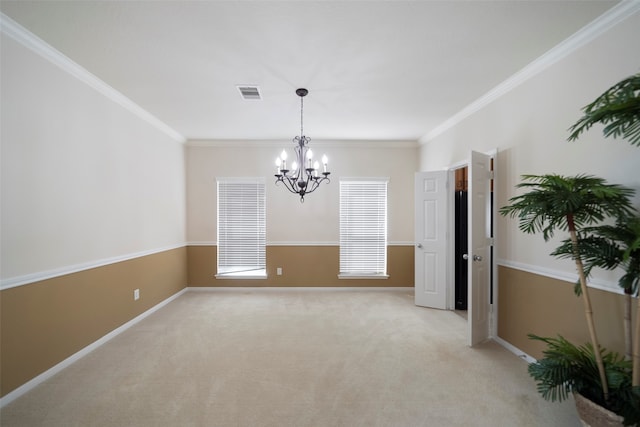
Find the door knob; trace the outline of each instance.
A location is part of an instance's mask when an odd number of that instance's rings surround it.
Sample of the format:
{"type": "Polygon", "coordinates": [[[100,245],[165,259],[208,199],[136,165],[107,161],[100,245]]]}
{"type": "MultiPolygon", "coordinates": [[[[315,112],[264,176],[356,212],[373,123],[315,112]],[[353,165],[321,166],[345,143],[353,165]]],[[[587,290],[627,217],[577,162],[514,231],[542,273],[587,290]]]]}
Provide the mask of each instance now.
{"type": "Polygon", "coordinates": [[[418,243],[417,246],[417,248],[422,248],[423,247],[422,244],[418,243]]]}
{"type": "Polygon", "coordinates": [[[473,261],[482,261],[483,257],[482,259],[482,256],[477,255],[473,255],[473,261]]]}
{"type": "Polygon", "coordinates": [[[468,254],[463,254],[462,257],[463,260],[468,260],[469,258],[468,254]]]}

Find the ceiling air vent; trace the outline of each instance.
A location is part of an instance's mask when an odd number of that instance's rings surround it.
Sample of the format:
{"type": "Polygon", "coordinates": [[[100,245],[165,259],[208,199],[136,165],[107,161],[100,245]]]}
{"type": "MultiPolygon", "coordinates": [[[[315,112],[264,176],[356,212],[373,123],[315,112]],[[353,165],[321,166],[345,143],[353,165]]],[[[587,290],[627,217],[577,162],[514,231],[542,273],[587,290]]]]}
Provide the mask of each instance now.
{"type": "Polygon", "coordinates": [[[258,86],[238,85],[237,87],[243,99],[248,100],[262,100],[261,95],[258,86]]]}

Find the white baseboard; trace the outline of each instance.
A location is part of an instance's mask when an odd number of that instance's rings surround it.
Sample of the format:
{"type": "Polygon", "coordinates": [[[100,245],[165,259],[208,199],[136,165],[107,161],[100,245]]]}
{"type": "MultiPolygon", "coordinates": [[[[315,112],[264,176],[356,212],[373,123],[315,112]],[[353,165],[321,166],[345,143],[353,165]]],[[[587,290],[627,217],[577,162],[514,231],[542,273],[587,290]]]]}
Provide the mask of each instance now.
{"type": "Polygon", "coordinates": [[[0,409],[50,378],[83,357],[115,337],[177,298],[184,293],[188,291],[186,287],[175,294],[166,299],[119,327],[72,355],[62,361],[1,398],[0,399],[0,409]]]}
{"type": "Polygon", "coordinates": [[[193,291],[195,292],[210,291],[224,292],[235,291],[252,291],[262,292],[285,291],[387,291],[410,292],[414,291],[414,287],[186,287],[173,295],[92,343],[62,361],[9,393],[0,399],[0,409],[50,378],[75,362],[123,332],[185,293],[193,291]]]}
{"type": "Polygon", "coordinates": [[[528,363],[535,363],[537,360],[516,347],[504,340],[496,336],[492,338],[494,341],[524,360],[528,363]]]}
{"type": "Polygon", "coordinates": [[[274,287],[268,286],[270,287],[187,287],[187,291],[202,292],[206,291],[229,292],[247,291],[254,292],[272,292],[276,291],[280,292],[285,291],[370,291],[389,291],[414,292],[414,287],[274,287]]]}

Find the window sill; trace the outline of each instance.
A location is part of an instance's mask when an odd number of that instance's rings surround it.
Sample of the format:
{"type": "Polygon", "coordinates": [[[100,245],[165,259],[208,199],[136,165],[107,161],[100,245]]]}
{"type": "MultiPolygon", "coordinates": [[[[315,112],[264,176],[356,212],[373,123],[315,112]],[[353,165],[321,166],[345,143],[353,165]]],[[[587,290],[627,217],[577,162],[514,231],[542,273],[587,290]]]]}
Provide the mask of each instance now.
{"type": "Polygon", "coordinates": [[[388,279],[390,275],[382,274],[339,274],[338,277],[340,279],[388,279]]]}
{"type": "Polygon", "coordinates": [[[217,279],[225,279],[238,280],[240,279],[245,280],[249,279],[250,280],[258,280],[267,279],[267,275],[265,270],[256,271],[251,273],[247,272],[223,273],[216,274],[215,277],[217,279]]]}

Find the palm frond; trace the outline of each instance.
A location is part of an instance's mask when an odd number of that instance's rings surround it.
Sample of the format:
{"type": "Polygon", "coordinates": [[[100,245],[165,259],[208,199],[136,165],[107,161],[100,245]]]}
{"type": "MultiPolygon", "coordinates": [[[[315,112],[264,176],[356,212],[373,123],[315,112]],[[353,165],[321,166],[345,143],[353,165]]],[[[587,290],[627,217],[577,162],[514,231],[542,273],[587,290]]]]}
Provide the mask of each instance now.
{"type": "Polygon", "coordinates": [[[510,204],[499,209],[501,214],[513,218],[518,218],[520,231],[530,234],[541,232],[545,241],[549,240],[556,231],[577,230],[600,221],[608,217],[630,216],[632,210],[630,199],[635,192],[628,188],[613,184],[607,184],[604,179],[588,175],[580,175],[569,177],[553,174],[546,175],[523,175],[521,183],[517,184],[516,188],[528,190],[524,194],[513,197],[509,200],[510,204]]]}
{"type": "Polygon", "coordinates": [[[544,399],[551,401],[561,401],[567,399],[571,393],[578,392],[590,400],[623,416],[627,425],[635,425],[640,419],[640,387],[632,387],[631,382],[632,362],[617,353],[600,348],[599,352],[602,357],[605,368],[606,377],[610,390],[610,400],[605,402],[602,392],[593,346],[589,343],[579,346],[573,344],[561,336],[553,338],[545,337],[529,334],[530,339],[543,342],[547,345],[542,358],[528,366],[528,371],[530,375],[536,382],[537,389],[544,399]]]}
{"type": "MultiPolygon", "coordinates": [[[[561,244],[550,254],[560,259],[570,259],[574,260],[578,257],[582,261],[585,277],[590,277],[593,269],[598,268],[609,270],[616,269],[623,261],[623,251],[614,240],[582,232],[578,234],[578,242],[576,247],[570,239],[564,239],[561,244]]],[[[574,293],[578,296],[582,295],[582,291],[579,280],[575,282],[574,293]]]]}
{"type": "MultiPolygon", "coordinates": [[[[583,259],[585,263],[585,271],[594,267],[609,269],[620,267],[626,272],[619,280],[619,285],[627,294],[637,295],[640,278],[640,215],[632,216],[618,219],[614,225],[605,225],[585,228],[586,237],[580,240],[580,246],[587,245],[583,259]],[[597,248],[587,246],[593,242],[599,242],[597,248]]],[[[567,257],[564,253],[560,255],[567,257]]]]}
{"type": "Polygon", "coordinates": [[[604,124],[603,133],[605,137],[621,137],[628,140],[632,145],[640,145],[640,73],[622,80],[610,88],[588,105],[583,108],[584,115],[569,129],[571,133],[567,140],[574,141],[584,132],[590,129],[594,124],[599,123],[604,124]]]}
{"type": "Polygon", "coordinates": [[[528,372],[537,383],[537,389],[544,399],[552,401],[561,401],[566,399],[572,392],[577,391],[591,399],[590,395],[595,395],[594,401],[603,400],[599,380],[598,370],[592,347],[589,343],[582,346],[576,346],[560,335],[556,338],[540,337],[529,333],[529,339],[539,340],[546,343],[547,347],[543,352],[544,357],[536,362],[529,365],[528,372]]]}

